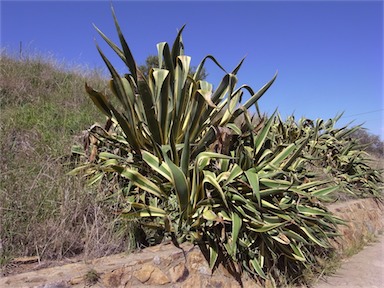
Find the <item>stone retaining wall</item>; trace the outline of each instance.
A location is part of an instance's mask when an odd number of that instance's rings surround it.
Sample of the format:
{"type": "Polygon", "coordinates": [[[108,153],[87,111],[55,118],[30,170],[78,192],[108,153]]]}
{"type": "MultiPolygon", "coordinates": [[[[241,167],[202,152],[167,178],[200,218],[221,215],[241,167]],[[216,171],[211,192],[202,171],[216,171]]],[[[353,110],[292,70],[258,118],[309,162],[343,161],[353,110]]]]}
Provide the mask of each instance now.
{"type": "Polygon", "coordinates": [[[342,203],[333,204],[328,207],[335,215],[347,221],[347,225],[340,225],[339,230],[342,235],[338,240],[334,242],[334,246],[341,251],[345,251],[354,247],[359,246],[363,243],[371,240],[374,235],[379,233],[381,234],[384,230],[384,206],[382,202],[378,202],[374,199],[361,199],[357,200],[354,200],[342,203]]]}
{"type": "MultiPolygon", "coordinates": [[[[119,254],[97,259],[87,262],[70,264],[59,267],[54,267],[7,277],[0,278],[0,287],[10,287],[14,288],[21,287],[56,288],[79,287],[104,287],[108,288],[117,287],[186,287],[241,287],[238,283],[223,267],[219,267],[213,274],[200,250],[190,244],[182,245],[183,250],[177,248],[171,244],[163,244],[128,255],[119,254]]],[[[372,199],[365,199],[351,201],[329,206],[329,209],[341,218],[349,221],[347,226],[341,226],[340,229],[343,236],[334,244],[338,249],[345,250],[369,238],[374,234],[380,232],[384,229],[384,212],[383,205],[377,203],[372,199]]],[[[258,287],[255,283],[244,279],[244,287],[258,287]]]]}

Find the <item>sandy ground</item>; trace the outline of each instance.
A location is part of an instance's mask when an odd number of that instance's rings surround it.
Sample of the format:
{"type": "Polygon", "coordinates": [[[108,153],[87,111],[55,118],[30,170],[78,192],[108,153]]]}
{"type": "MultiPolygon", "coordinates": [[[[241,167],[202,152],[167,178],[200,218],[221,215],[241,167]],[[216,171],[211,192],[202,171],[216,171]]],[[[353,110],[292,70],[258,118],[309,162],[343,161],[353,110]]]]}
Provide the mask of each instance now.
{"type": "Polygon", "coordinates": [[[314,285],[314,288],[359,288],[357,287],[366,288],[384,288],[384,235],[381,235],[377,240],[377,242],[370,243],[361,251],[357,254],[345,260],[345,261],[335,274],[324,279],[320,279],[319,282],[314,285]]]}

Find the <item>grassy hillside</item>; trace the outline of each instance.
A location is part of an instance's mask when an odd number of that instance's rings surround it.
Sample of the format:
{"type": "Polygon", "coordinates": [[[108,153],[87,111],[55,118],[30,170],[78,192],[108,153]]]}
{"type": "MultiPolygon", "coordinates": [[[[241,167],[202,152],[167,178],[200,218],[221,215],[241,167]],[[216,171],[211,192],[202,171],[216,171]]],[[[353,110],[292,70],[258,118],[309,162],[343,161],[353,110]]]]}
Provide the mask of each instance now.
{"type": "Polygon", "coordinates": [[[104,122],[103,118],[88,98],[84,90],[84,83],[87,81],[99,89],[103,89],[106,82],[97,71],[86,72],[66,69],[63,65],[47,58],[37,56],[20,59],[2,53],[0,60],[0,103],[1,107],[0,122],[0,145],[1,149],[0,160],[1,169],[0,180],[0,265],[13,256],[39,255],[42,259],[67,257],[84,251],[89,256],[98,256],[124,249],[127,245],[122,236],[115,236],[116,223],[111,222],[111,213],[99,203],[92,191],[84,187],[82,181],[66,175],[70,168],[66,165],[73,144],[81,141],[82,132],[96,121],[104,122]]]}

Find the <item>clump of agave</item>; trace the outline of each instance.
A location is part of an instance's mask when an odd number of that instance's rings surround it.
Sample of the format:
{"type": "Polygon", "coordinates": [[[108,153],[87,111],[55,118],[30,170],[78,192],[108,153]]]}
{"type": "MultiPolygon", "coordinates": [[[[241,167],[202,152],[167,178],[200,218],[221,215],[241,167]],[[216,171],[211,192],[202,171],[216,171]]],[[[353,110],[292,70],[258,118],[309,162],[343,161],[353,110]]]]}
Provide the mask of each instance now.
{"type": "MultiPolygon", "coordinates": [[[[247,85],[237,86],[237,74],[244,60],[228,73],[212,55],[206,56],[197,67],[195,74],[189,75],[191,58],[184,54],[182,35],[184,27],[180,29],[171,48],[166,42],[157,44],[159,68],[152,68],[147,78],[139,71],[113,12],[114,19],[120,42],[121,49],[97,28],[100,35],[127,66],[129,73],[121,77],[98,46],[99,52],[111,74],[110,88],[118,103],[111,101],[110,97],[86,85],[86,90],[94,103],[108,119],[106,126],[94,125],[90,130],[89,158],[72,173],[82,172],[91,184],[108,180],[116,183],[114,191],[121,199],[119,214],[129,220],[139,221],[140,225],[160,231],[156,236],[171,238],[175,244],[190,241],[200,246],[212,268],[223,262],[233,273],[245,273],[266,279],[270,273],[278,270],[286,272],[293,277],[298,276],[306,265],[315,261],[316,252],[330,247],[329,239],[337,235],[336,224],[342,222],[329,213],[321,201],[328,200],[328,196],[340,187],[333,182],[319,180],[308,171],[309,153],[320,161],[319,138],[326,137],[311,126],[305,125],[293,134],[275,113],[269,117],[261,117],[257,101],[274,82],[276,75],[257,92],[247,85]],[[215,90],[210,82],[199,79],[198,75],[206,61],[213,61],[225,74],[215,90]],[[254,104],[259,115],[251,117],[248,111],[254,104]],[[250,93],[249,99],[242,104],[243,92],[250,93]]],[[[76,151],[83,155],[87,153],[76,151]]]]}
{"type": "Polygon", "coordinates": [[[337,121],[342,117],[342,113],[334,118],[326,121],[319,119],[315,121],[309,119],[303,118],[296,122],[294,116],[290,116],[286,121],[282,121],[280,116],[276,117],[275,123],[272,129],[275,136],[275,141],[282,143],[289,141],[295,141],[303,137],[304,133],[309,133],[310,135],[307,145],[303,152],[303,156],[308,159],[307,168],[318,173],[311,173],[312,178],[325,178],[334,182],[339,186],[338,193],[333,195],[333,198],[327,199],[334,202],[335,196],[343,198],[348,197],[372,197],[381,198],[382,194],[383,182],[381,175],[382,171],[374,168],[371,157],[364,149],[368,146],[359,144],[358,139],[351,137],[356,131],[363,128],[359,125],[352,128],[347,125],[337,129],[336,125],[337,121]]]}

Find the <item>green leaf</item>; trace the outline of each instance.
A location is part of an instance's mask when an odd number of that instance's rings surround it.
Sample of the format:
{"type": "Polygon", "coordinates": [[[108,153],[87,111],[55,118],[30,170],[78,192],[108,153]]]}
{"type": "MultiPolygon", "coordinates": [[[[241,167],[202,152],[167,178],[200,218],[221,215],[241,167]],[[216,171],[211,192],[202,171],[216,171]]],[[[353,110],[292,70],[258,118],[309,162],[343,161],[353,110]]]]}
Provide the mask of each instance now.
{"type": "Polygon", "coordinates": [[[313,196],[320,198],[324,197],[331,193],[332,193],[340,189],[340,186],[336,185],[338,186],[332,186],[317,190],[310,193],[313,196]]]}
{"type": "Polygon", "coordinates": [[[164,69],[154,68],[150,70],[149,77],[151,81],[149,83],[151,90],[155,100],[155,104],[159,102],[162,96],[162,90],[164,85],[166,85],[166,80],[169,74],[169,71],[164,69]]]}
{"type": "Polygon", "coordinates": [[[297,189],[304,190],[302,191],[307,190],[308,190],[315,187],[325,185],[323,184],[327,184],[330,182],[328,181],[309,181],[311,182],[304,183],[298,186],[297,185],[297,189]]]}
{"type": "Polygon", "coordinates": [[[262,129],[257,135],[254,140],[254,155],[256,155],[258,154],[265,143],[265,141],[272,125],[273,124],[274,116],[276,112],[275,111],[272,115],[265,124],[265,125],[262,129]]]}
{"type": "Polygon", "coordinates": [[[177,57],[183,55],[184,53],[184,46],[182,42],[182,32],[184,29],[186,25],[183,25],[179,31],[178,32],[177,37],[176,37],[172,46],[171,57],[172,55],[172,60],[174,64],[176,67],[177,57]]]}
{"type": "Polygon", "coordinates": [[[244,172],[252,188],[253,194],[253,196],[255,196],[258,202],[258,205],[261,206],[261,199],[260,194],[259,179],[258,174],[254,172],[254,169],[250,169],[244,172]]]}
{"type": "Polygon", "coordinates": [[[229,123],[225,125],[227,126],[226,127],[230,128],[236,135],[241,135],[242,133],[242,132],[239,126],[238,126],[234,123],[229,123]]]}
{"type": "Polygon", "coordinates": [[[137,171],[129,168],[127,168],[120,166],[113,166],[113,169],[117,172],[122,176],[130,180],[138,187],[162,199],[165,195],[166,196],[160,188],[154,183],[145,177],[137,171]]]}
{"type": "Polygon", "coordinates": [[[204,176],[203,183],[203,184],[208,183],[210,184],[218,191],[225,206],[228,207],[228,203],[227,202],[226,197],[219,183],[216,178],[215,174],[213,172],[209,171],[203,171],[204,176]]]}
{"type": "Polygon", "coordinates": [[[148,84],[145,78],[143,81],[139,81],[139,91],[140,97],[142,101],[146,119],[146,123],[148,128],[150,132],[150,137],[152,138],[152,142],[159,145],[164,144],[162,140],[160,125],[156,117],[156,113],[154,99],[148,84]]]}
{"type": "Polygon", "coordinates": [[[100,172],[98,173],[97,173],[92,177],[88,180],[87,181],[87,185],[91,186],[92,185],[101,181],[105,174],[104,172],[100,172]]]}
{"type": "Polygon", "coordinates": [[[289,245],[291,242],[288,237],[287,237],[282,233],[277,234],[279,235],[270,235],[271,238],[280,243],[284,245],[289,245]]]}
{"type": "Polygon", "coordinates": [[[112,114],[110,110],[110,104],[105,96],[101,93],[96,91],[89,86],[85,82],[85,87],[86,91],[90,97],[93,102],[99,110],[109,118],[112,118],[112,114]]]}
{"type": "Polygon", "coordinates": [[[170,116],[169,110],[170,102],[170,78],[168,75],[163,83],[162,81],[162,88],[160,92],[160,100],[158,100],[159,107],[158,110],[158,114],[159,112],[158,118],[160,123],[160,127],[162,132],[164,143],[168,143],[169,136],[170,122],[171,121],[170,116]]]}
{"type": "Polygon", "coordinates": [[[188,177],[189,170],[190,156],[190,144],[189,133],[189,129],[188,129],[185,135],[184,140],[184,147],[182,151],[181,158],[181,164],[180,162],[181,169],[186,177],[188,177]]]}
{"type": "Polygon", "coordinates": [[[199,64],[196,70],[194,77],[195,80],[197,80],[198,74],[199,76],[204,66],[206,60],[209,59],[213,61],[220,69],[226,73],[227,73],[226,71],[215,58],[211,55],[208,55],[203,58],[203,59],[199,64]]]}
{"type": "Polygon", "coordinates": [[[324,210],[316,207],[312,207],[303,205],[297,205],[297,211],[305,215],[315,216],[319,215],[324,216],[329,216],[330,214],[330,212],[324,210]]]}
{"type": "Polygon", "coordinates": [[[246,227],[248,230],[260,233],[264,233],[271,230],[275,229],[281,226],[285,225],[285,223],[277,223],[275,224],[266,224],[260,227],[256,228],[257,227],[248,226],[246,227]]]}
{"type": "Polygon", "coordinates": [[[209,258],[210,258],[209,262],[210,264],[210,268],[213,269],[217,261],[218,257],[218,247],[215,241],[210,241],[209,254],[209,258]]]}
{"type": "Polygon", "coordinates": [[[174,66],[171,54],[168,43],[164,42],[162,42],[157,44],[158,55],[159,63],[159,68],[162,68],[163,66],[163,59],[164,57],[165,66],[168,71],[169,71],[171,80],[172,79],[174,79],[174,66]]]}
{"type": "Polygon", "coordinates": [[[272,179],[264,178],[260,178],[260,183],[270,188],[275,188],[288,189],[291,185],[292,187],[292,183],[288,181],[284,180],[272,179]]]}
{"type": "Polygon", "coordinates": [[[172,183],[173,180],[170,168],[169,167],[166,163],[161,161],[162,160],[147,151],[143,150],[141,151],[143,159],[154,171],[155,171],[161,175],[165,178],[170,182],[172,183]]]}
{"type": "Polygon", "coordinates": [[[240,176],[243,172],[243,171],[240,166],[236,165],[238,164],[233,164],[233,165],[230,170],[230,173],[228,177],[224,183],[223,182],[223,186],[226,186],[240,176]]]}
{"type": "Polygon", "coordinates": [[[232,223],[232,241],[231,245],[232,257],[237,251],[237,244],[239,233],[242,227],[242,219],[237,213],[233,212],[231,213],[232,223]]]}
{"type": "Polygon", "coordinates": [[[126,137],[125,138],[136,152],[140,151],[141,146],[139,142],[139,132],[137,135],[135,128],[137,127],[132,127],[130,122],[122,115],[112,106],[110,108],[124,133],[126,137]]]}
{"type": "Polygon", "coordinates": [[[262,207],[271,208],[271,209],[280,210],[280,208],[267,201],[262,199],[261,202],[262,207]]]}
{"type": "Polygon", "coordinates": [[[100,166],[101,169],[106,172],[111,172],[113,171],[108,171],[107,167],[117,165],[118,163],[119,162],[115,159],[107,159],[106,161],[102,162],[102,164],[100,166]]]}
{"type": "Polygon", "coordinates": [[[114,159],[124,161],[127,159],[125,158],[112,153],[106,152],[100,152],[98,156],[99,156],[99,158],[103,160],[114,159]]]}
{"type": "Polygon", "coordinates": [[[306,258],[304,254],[301,250],[299,245],[295,245],[295,244],[291,242],[290,245],[294,253],[292,255],[294,258],[295,259],[299,261],[304,262],[306,261],[306,258]]]}
{"type": "MultiPolygon", "coordinates": [[[[187,179],[181,168],[177,166],[170,160],[166,154],[165,153],[164,157],[167,164],[169,166],[172,178],[172,182],[175,188],[178,201],[179,205],[179,212],[184,213],[189,207],[190,195],[190,191],[187,179]]],[[[184,214],[185,216],[186,218],[186,214],[184,214]]]]}
{"type": "MultiPolygon", "coordinates": [[[[243,105],[245,109],[249,109],[252,105],[256,103],[257,100],[262,97],[267,90],[268,90],[275,80],[277,76],[278,73],[276,72],[273,78],[260,89],[260,90],[250,97],[248,101],[243,105]]],[[[236,118],[238,116],[236,112],[235,115],[236,118]]],[[[273,115],[270,117],[273,118],[273,115]]],[[[239,114],[242,112],[238,112],[239,114]]],[[[257,152],[256,153],[257,155],[257,152]]]]}
{"type": "Polygon", "coordinates": [[[123,211],[121,215],[134,218],[141,217],[164,217],[168,214],[162,209],[157,207],[151,206],[146,205],[141,203],[131,202],[131,206],[139,210],[131,212],[132,211],[127,212],[123,211]]]}
{"type": "Polygon", "coordinates": [[[210,209],[205,209],[203,213],[203,218],[209,221],[214,221],[219,217],[210,209]]]}
{"type": "Polygon", "coordinates": [[[116,29],[119,37],[120,42],[122,46],[125,58],[125,62],[129,69],[136,82],[137,80],[137,73],[136,62],[135,62],[132,54],[127,43],[126,42],[122,33],[115,14],[113,7],[112,8],[112,12],[116,29]]]}
{"type": "Polygon", "coordinates": [[[85,165],[78,166],[67,173],[66,175],[74,176],[79,174],[81,172],[88,168],[89,168],[89,164],[85,164],[85,165]]]}
{"type": "Polygon", "coordinates": [[[176,141],[179,135],[181,134],[180,129],[183,125],[182,121],[182,117],[186,115],[186,108],[189,98],[189,93],[187,93],[187,81],[189,70],[191,58],[188,56],[178,56],[177,59],[175,72],[174,87],[173,96],[174,94],[174,101],[173,106],[174,116],[172,128],[172,132],[176,141]]]}
{"type": "Polygon", "coordinates": [[[84,149],[81,145],[73,145],[71,148],[71,154],[76,154],[82,156],[86,156],[84,149]]]}
{"type": "Polygon", "coordinates": [[[324,248],[328,248],[328,245],[327,245],[318,239],[305,227],[301,227],[303,226],[299,227],[309,238],[311,241],[324,248]]]}
{"type": "Polygon", "coordinates": [[[216,104],[215,105],[219,103],[225,96],[225,95],[228,91],[230,87],[230,75],[228,74],[226,74],[223,78],[219,85],[212,95],[211,98],[212,102],[216,104]]]}
{"type": "Polygon", "coordinates": [[[251,264],[253,268],[259,276],[263,278],[263,279],[267,279],[267,278],[260,264],[257,260],[258,259],[250,259],[249,261],[251,264]]]}
{"type": "Polygon", "coordinates": [[[236,75],[237,73],[241,67],[245,59],[245,56],[234,69],[231,73],[231,74],[236,75]]]}
{"type": "Polygon", "coordinates": [[[295,240],[305,244],[308,244],[308,241],[303,237],[297,233],[291,230],[284,230],[283,233],[288,237],[295,240]]]}
{"type": "Polygon", "coordinates": [[[305,147],[307,146],[309,139],[309,137],[304,138],[306,139],[301,140],[302,143],[301,144],[299,140],[297,144],[296,142],[296,146],[299,145],[300,145],[296,150],[289,160],[285,162],[285,164],[282,168],[283,171],[286,171],[293,163],[299,159],[300,154],[305,147]]]}
{"type": "Polygon", "coordinates": [[[297,146],[293,143],[292,143],[284,149],[277,155],[273,158],[267,166],[267,168],[278,167],[279,167],[282,162],[293,152],[296,147],[297,146]]]}
{"type": "Polygon", "coordinates": [[[220,159],[233,159],[233,157],[232,157],[218,153],[212,152],[201,152],[196,158],[196,166],[198,167],[200,171],[204,169],[206,165],[208,165],[210,160],[213,158],[220,159]]]}
{"type": "Polygon", "coordinates": [[[97,26],[93,24],[93,25],[95,29],[104,40],[112,49],[122,60],[125,64],[126,63],[126,59],[122,50],[106,36],[97,26]]]}
{"type": "MultiPolygon", "coordinates": [[[[112,91],[113,91],[115,95],[124,106],[127,102],[126,98],[127,96],[125,92],[124,86],[122,82],[122,79],[111,63],[108,59],[104,54],[98,45],[96,44],[97,49],[99,53],[107,67],[111,74],[112,78],[111,84],[112,91]]],[[[127,110],[127,107],[123,107],[126,108],[127,110]]]]}

